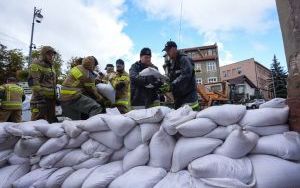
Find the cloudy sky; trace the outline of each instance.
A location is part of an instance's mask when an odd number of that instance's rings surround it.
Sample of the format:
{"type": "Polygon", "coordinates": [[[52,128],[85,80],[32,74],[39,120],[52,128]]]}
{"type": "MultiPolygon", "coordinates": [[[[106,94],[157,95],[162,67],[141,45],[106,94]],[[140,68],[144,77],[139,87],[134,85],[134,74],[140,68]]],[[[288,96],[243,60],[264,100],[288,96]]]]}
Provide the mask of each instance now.
{"type": "Polygon", "coordinates": [[[94,55],[99,60],[102,70],[106,63],[114,63],[117,58],[124,58],[127,68],[139,58],[139,51],[144,47],[150,47],[153,52],[153,63],[161,67],[163,60],[161,51],[165,42],[171,39],[177,42],[179,48],[193,47],[218,43],[220,64],[223,65],[254,57],[259,62],[269,68],[274,54],[284,66],[286,64],[280,28],[276,9],[275,0],[168,0],[21,0],[0,0],[0,42],[10,48],[20,48],[27,55],[29,45],[33,10],[34,6],[41,8],[44,18],[40,24],[35,24],[34,41],[35,46],[46,45],[51,45],[61,53],[64,60],[68,60],[73,56],[83,56],[94,55]]]}

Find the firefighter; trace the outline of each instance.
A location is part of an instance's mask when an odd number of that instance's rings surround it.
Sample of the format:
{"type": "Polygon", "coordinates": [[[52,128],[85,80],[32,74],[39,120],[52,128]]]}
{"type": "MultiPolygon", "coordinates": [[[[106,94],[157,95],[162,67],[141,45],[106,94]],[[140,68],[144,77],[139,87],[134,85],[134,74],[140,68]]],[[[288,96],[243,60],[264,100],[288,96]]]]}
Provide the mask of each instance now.
{"type": "Polygon", "coordinates": [[[1,102],[0,109],[0,122],[14,122],[16,123],[21,122],[22,116],[22,103],[25,99],[24,89],[16,84],[17,82],[16,78],[12,77],[10,77],[9,79],[8,77],[6,84],[0,86],[0,98],[1,102]]]}
{"type": "Polygon", "coordinates": [[[111,82],[116,91],[116,100],[114,106],[118,108],[118,109],[122,114],[127,113],[130,109],[130,82],[129,75],[124,69],[125,67],[124,62],[122,59],[118,59],[116,62],[116,73],[111,82]]]}
{"type": "Polygon", "coordinates": [[[57,121],[55,114],[56,96],[56,84],[57,80],[55,71],[53,67],[54,58],[56,54],[56,52],[52,47],[48,46],[43,46],[40,52],[40,57],[30,65],[29,71],[28,84],[32,90],[32,97],[30,102],[31,110],[32,115],[31,120],[45,119],[50,123],[57,121]]]}
{"type": "Polygon", "coordinates": [[[93,72],[98,63],[95,57],[89,56],[82,60],[82,65],[78,65],[72,68],[69,73],[67,77],[62,84],[60,96],[61,103],[63,115],[72,119],[73,120],[80,120],[82,114],[88,114],[89,117],[104,112],[104,106],[99,104],[104,104],[105,100],[97,91],[95,85],[95,79],[97,75],[93,72]]]}
{"type": "Polygon", "coordinates": [[[107,64],[105,68],[106,72],[106,74],[102,80],[103,83],[107,83],[111,81],[111,80],[116,74],[116,72],[114,70],[114,65],[112,64],[107,64]]]}
{"type": "Polygon", "coordinates": [[[195,78],[194,65],[191,59],[185,54],[177,50],[177,44],[173,41],[168,41],[165,45],[163,51],[165,51],[170,59],[170,62],[166,68],[168,76],[170,80],[170,86],[174,99],[175,105],[175,109],[187,104],[194,110],[198,111],[200,108],[198,100],[198,96],[196,90],[196,82],[195,78]]]}
{"type": "Polygon", "coordinates": [[[138,109],[147,108],[160,105],[159,94],[158,96],[159,87],[163,84],[160,80],[153,76],[140,76],[139,73],[146,68],[151,67],[152,67],[156,69],[158,68],[152,64],[151,61],[151,50],[148,48],[143,48],[140,52],[140,60],[134,63],[131,67],[129,71],[130,77],[131,99],[131,104],[133,109],[138,109]]]}

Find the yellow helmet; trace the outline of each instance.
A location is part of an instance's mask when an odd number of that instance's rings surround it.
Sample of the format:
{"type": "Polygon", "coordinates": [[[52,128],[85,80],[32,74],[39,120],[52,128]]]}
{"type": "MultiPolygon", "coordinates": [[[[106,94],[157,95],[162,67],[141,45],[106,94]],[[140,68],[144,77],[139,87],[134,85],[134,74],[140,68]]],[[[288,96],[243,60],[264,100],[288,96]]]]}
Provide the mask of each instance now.
{"type": "Polygon", "coordinates": [[[86,69],[92,71],[93,71],[96,65],[96,61],[95,57],[91,56],[87,56],[89,57],[85,57],[82,61],[82,66],[86,69]]]}

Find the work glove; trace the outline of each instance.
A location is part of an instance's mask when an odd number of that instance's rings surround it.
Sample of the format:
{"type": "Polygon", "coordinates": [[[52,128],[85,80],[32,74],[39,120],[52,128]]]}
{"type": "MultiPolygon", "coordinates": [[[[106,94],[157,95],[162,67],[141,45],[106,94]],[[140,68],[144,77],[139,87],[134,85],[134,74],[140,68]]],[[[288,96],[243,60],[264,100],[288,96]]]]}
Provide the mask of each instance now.
{"type": "Polygon", "coordinates": [[[158,80],[155,76],[151,75],[150,76],[146,76],[147,83],[150,84],[154,85],[154,82],[155,84],[158,80]]]}
{"type": "Polygon", "coordinates": [[[125,82],[121,81],[122,82],[117,83],[115,87],[116,90],[120,90],[124,89],[126,85],[125,82]]]}

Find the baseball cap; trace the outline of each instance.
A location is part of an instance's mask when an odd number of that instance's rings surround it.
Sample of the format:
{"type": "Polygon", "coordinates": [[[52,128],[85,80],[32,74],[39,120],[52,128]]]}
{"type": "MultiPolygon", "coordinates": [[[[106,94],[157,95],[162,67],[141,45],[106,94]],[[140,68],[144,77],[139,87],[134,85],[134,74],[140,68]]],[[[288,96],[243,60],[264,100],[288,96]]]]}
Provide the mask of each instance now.
{"type": "Polygon", "coordinates": [[[140,56],[145,55],[150,55],[151,57],[151,49],[146,47],[144,48],[140,51],[140,56]]]}
{"type": "Polygon", "coordinates": [[[166,51],[171,48],[173,47],[177,47],[177,44],[173,41],[168,41],[165,45],[164,49],[161,51],[166,51]]]}

